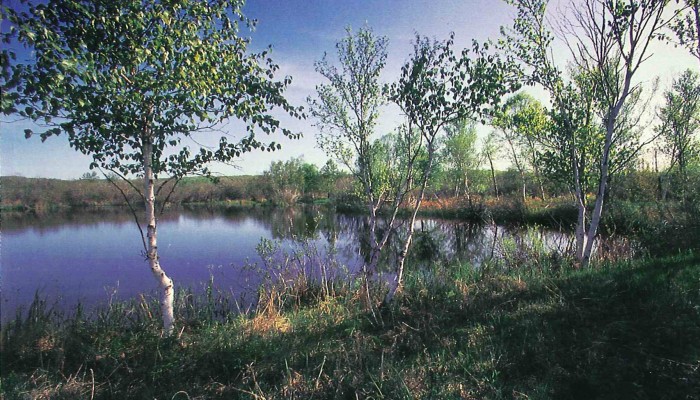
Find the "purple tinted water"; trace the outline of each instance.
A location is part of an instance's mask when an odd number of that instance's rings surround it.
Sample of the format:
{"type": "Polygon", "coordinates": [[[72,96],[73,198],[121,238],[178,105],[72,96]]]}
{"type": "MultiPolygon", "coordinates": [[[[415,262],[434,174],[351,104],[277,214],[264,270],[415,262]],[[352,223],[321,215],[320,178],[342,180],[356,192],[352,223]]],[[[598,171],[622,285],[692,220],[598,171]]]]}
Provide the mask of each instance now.
{"type": "MultiPolygon", "coordinates": [[[[41,215],[3,213],[0,258],[0,321],[6,321],[14,317],[18,309],[27,309],[37,293],[42,299],[64,311],[70,311],[79,303],[89,310],[114,300],[135,298],[140,294],[154,294],[157,287],[144,258],[141,239],[131,214],[122,210],[84,210],[76,213],[52,213],[41,215]]],[[[256,249],[262,239],[277,240],[283,250],[303,252],[306,272],[317,277],[327,248],[330,237],[336,252],[334,258],[341,267],[329,274],[352,274],[359,271],[362,261],[362,231],[366,224],[363,217],[343,215],[316,207],[300,207],[285,209],[258,208],[244,209],[190,209],[168,212],[159,218],[158,242],[162,266],[178,286],[200,291],[212,280],[216,289],[236,299],[258,289],[265,267],[256,249]],[[308,247],[299,246],[299,241],[312,244],[308,247]],[[243,268],[257,263],[258,269],[243,268]]],[[[437,260],[458,259],[469,262],[476,268],[493,258],[500,258],[511,249],[542,246],[550,251],[565,252],[571,243],[571,234],[538,228],[506,228],[494,225],[473,225],[463,222],[426,219],[416,221],[416,232],[411,257],[421,257],[425,266],[437,260]]],[[[399,248],[389,248],[385,253],[396,254],[399,248]]],[[[285,257],[279,253],[274,265],[285,257]]]]}
{"type": "MultiPolygon", "coordinates": [[[[111,299],[128,299],[143,293],[154,293],[156,285],[143,255],[143,246],[137,228],[129,213],[92,211],[82,214],[35,216],[3,216],[2,236],[0,253],[1,317],[4,322],[14,317],[18,309],[26,309],[36,294],[63,310],[69,310],[79,303],[88,308],[106,303],[111,299]]],[[[212,277],[217,288],[235,297],[239,297],[259,284],[259,276],[253,271],[242,267],[249,263],[261,263],[255,248],[262,239],[279,239],[283,245],[299,237],[309,238],[321,248],[326,247],[325,235],[316,220],[321,219],[317,210],[285,210],[256,209],[234,212],[201,210],[170,212],[160,218],[158,234],[159,250],[162,266],[178,286],[202,290],[212,277]]],[[[353,253],[343,256],[351,264],[353,253]]]]}

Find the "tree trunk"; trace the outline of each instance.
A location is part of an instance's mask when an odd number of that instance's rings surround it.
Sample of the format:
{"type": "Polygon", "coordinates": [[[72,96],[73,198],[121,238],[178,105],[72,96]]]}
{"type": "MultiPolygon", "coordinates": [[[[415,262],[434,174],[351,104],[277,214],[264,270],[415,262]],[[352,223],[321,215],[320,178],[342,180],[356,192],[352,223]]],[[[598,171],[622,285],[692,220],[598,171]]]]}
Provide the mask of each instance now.
{"type": "Polygon", "coordinates": [[[469,181],[468,176],[465,172],[464,179],[464,192],[466,196],[467,200],[470,205],[472,204],[470,190],[469,185],[469,181]]]}
{"type": "Polygon", "coordinates": [[[494,190],[495,195],[498,200],[499,197],[499,193],[497,185],[497,179],[496,181],[495,171],[492,158],[490,154],[488,152],[487,157],[489,161],[491,171],[492,179],[494,190]]]}
{"type": "Polygon", "coordinates": [[[397,259],[396,280],[396,285],[390,297],[391,297],[402,289],[405,261],[412,242],[412,238],[415,230],[414,225],[416,219],[417,213],[420,208],[424,194],[426,184],[424,183],[421,188],[420,193],[415,203],[411,218],[408,222],[408,232],[402,249],[397,259]]]}
{"type": "Polygon", "coordinates": [[[687,167],[686,150],[685,146],[678,146],[683,149],[678,152],[678,172],[679,181],[681,181],[676,184],[679,188],[679,195],[681,199],[681,202],[684,207],[687,205],[686,196],[687,191],[686,188],[688,182],[687,175],[687,167]]]}
{"type": "Polygon", "coordinates": [[[537,171],[536,172],[536,176],[538,183],[541,195],[541,199],[544,200],[546,200],[546,194],[544,189],[544,185],[542,180],[537,171]]]}
{"type": "Polygon", "coordinates": [[[693,4],[693,11],[695,19],[695,31],[696,35],[697,45],[696,52],[697,50],[696,56],[700,62],[700,0],[695,0],[693,4]]]}
{"type": "Polygon", "coordinates": [[[546,194],[544,189],[544,185],[542,177],[540,171],[538,155],[534,144],[532,140],[528,137],[527,142],[529,147],[530,163],[532,166],[535,177],[538,184],[542,200],[546,200],[546,194]]]}
{"type": "MultiPolygon", "coordinates": [[[[586,237],[585,248],[581,258],[581,266],[586,267],[590,261],[593,245],[601,219],[607,185],[607,172],[608,167],[607,158],[604,154],[603,166],[601,169],[601,181],[599,184],[598,192],[596,196],[596,199],[592,213],[590,223],[586,237]]],[[[607,144],[606,142],[606,147],[610,147],[607,144]]]]}
{"type": "Polygon", "coordinates": [[[516,151],[515,146],[510,138],[508,138],[507,141],[511,150],[513,160],[518,171],[520,176],[522,187],[522,201],[524,205],[526,202],[526,182],[524,166],[521,163],[518,156],[516,151]]]}
{"type": "Polygon", "coordinates": [[[670,187],[670,172],[666,172],[668,173],[660,174],[659,177],[659,185],[661,188],[661,202],[666,202],[666,201],[670,187]]]}
{"type": "Polygon", "coordinates": [[[151,138],[148,134],[144,134],[143,141],[144,187],[146,220],[147,226],[147,258],[152,272],[162,291],[160,301],[164,333],[169,336],[174,332],[174,294],[173,281],[165,273],[160,265],[157,247],[157,223],[155,211],[154,176],[152,165],[152,154],[153,146],[151,138]]]}
{"type": "Polygon", "coordinates": [[[399,255],[397,260],[396,281],[396,285],[392,293],[388,294],[390,299],[398,292],[400,292],[402,288],[405,263],[412,241],[412,238],[415,230],[414,225],[416,218],[424,197],[430,173],[432,169],[434,158],[434,152],[431,148],[429,151],[426,169],[422,179],[420,191],[415,203],[411,217],[411,218],[408,222],[408,231],[406,239],[404,243],[403,248],[399,255]]]}
{"type": "Polygon", "coordinates": [[[581,172],[579,168],[578,151],[577,153],[575,145],[574,143],[569,151],[572,170],[574,175],[574,197],[577,204],[577,221],[575,230],[576,248],[575,247],[576,254],[575,255],[577,260],[582,261],[584,251],[586,244],[586,206],[587,206],[585,189],[582,187],[581,178],[581,172]]]}
{"type": "Polygon", "coordinates": [[[601,219],[609,177],[610,155],[613,135],[615,128],[615,123],[629,92],[631,74],[628,72],[625,79],[625,85],[618,101],[609,111],[607,120],[605,141],[604,146],[601,163],[600,177],[596,199],[592,213],[586,239],[585,249],[581,259],[581,263],[582,267],[586,267],[590,261],[593,245],[601,219]]]}
{"type": "Polygon", "coordinates": [[[582,198],[579,190],[576,195],[577,199],[577,222],[575,231],[576,245],[576,259],[580,261],[583,259],[584,250],[586,246],[586,240],[587,238],[585,233],[586,231],[585,227],[586,223],[586,210],[585,199],[582,198]]]}

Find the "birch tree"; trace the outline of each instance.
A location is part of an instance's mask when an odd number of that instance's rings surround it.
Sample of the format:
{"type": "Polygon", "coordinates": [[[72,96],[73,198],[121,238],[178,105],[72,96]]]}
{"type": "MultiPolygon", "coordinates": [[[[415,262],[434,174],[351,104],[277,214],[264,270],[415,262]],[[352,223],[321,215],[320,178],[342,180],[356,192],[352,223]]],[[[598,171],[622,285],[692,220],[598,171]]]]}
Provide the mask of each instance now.
{"type": "Polygon", "coordinates": [[[681,0],[682,8],[677,18],[669,25],[675,37],[672,41],[688,49],[691,54],[700,61],[700,0],[681,0]]]}
{"type": "Polygon", "coordinates": [[[540,139],[549,127],[548,118],[539,102],[526,93],[522,92],[510,98],[504,103],[504,109],[496,114],[492,121],[493,125],[499,129],[501,141],[506,144],[508,156],[519,173],[522,187],[522,201],[526,201],[527,174],[532,173],[539,187],[541,197],[545,198],[545,193],[541,173],[541,149],[539,143],[540,139]]]}
{"type": "Polygon", "coordinates": [[[540,85],[549,92],[563,135],[568,139],[566,156],[573,172],[570,181],[578,206],[576,233],[576,256],[582,266],[588,265],[603,211],[610,173],[611,155],[614,151],[616,132],[619,132],[619,119],[628,99],[641,88],[635,78],[640,68],[651,56],[649,46],[674,17],[667,9],[668,0],[623,1],[587,0],[570,4],[567,14],[560,16],[552,28],[546,15],[548,0],[506,0],[516,7],[518,14],[511,29],[501,29],[505,39],[502,43],[505,50],[519,60],[524,68],[527,83],[540,85]],[[600,120],[603,135],[599,142],[600,154],[595,161],[600,166],[592,211],[588,210],[579,165],[581,148],[576,140],[588,131],[592,132],[582,119],[575,118],[577,102],[576,88],[558,67],[552,51],[553,28],[557,30],[569,50],[568,59],[580,70],[587,74],[593,86],[586,89],[594,91],[594,106],[603,111],[600,120]]]}
{"type": "Polygon", "coordinates": [[[659,112],[661,120],[660,124],[656,127],[662,141],[661,150],[670,157],[668,172],[677,171],[678,179],[677,185],[681,191],[681,197],[685,201],[685,194],[688,177],[688,167],[700,159],[700,143],[698,136],[700,129],[700,79],[697,72],[686,70],[682,75],[673,81],[672,88],[664,93],[664,103],[659,112]]]}
{"type": "Polygon", "coordinates": [[[405,261],[412,242],[415,219],[423,201],[430,176],[434,169],[439,148],[440,136],[444,128],[458,121],[467,119],[480,120],[491,114],[504,95],[516,89],[518,85],[510,65],[495,55],[488,53],[488,45],[480,45],[474,41],[471,49],[465,49],[460,53],[454,52],[454,33],[445,41],[433,40],[416,34],[413,53],[402,68],[399,80],[390,87],[391,100],[399,107],[406,119],[408,126],[417,131],[425,148],[426,157],[422,167],[421,179],[416,185],[417,193],[410,206],[412,210],[407,226],[403,249],[400,253],[397,262],[395,291],[401,291],[405,261]]]}
{"type": "Polygon", "coordinates": [[[476,148],[477,131],[474,121],[464,120],[460,120],[446,126],[444,144],[442,154],[442,161],[447,169],[447,173],[451,184],[454,189],[454,196],[466,195],[468,201],[471,202],[471,195],[469,175],[471,171],[477,168],[478,164],[478,154],[476,148]]]}
{"type": "Polygon", "coordinates": [[[401,288],[405,261],[412,242],[414,221],[422,202],[438,150],[438,136],[446,125],[462,119],[480,117],[506,92],[507,68],[496,56],[486,54],[485,49],[474,43],[473,53],[477,55],[471,60],[468,49],[457,55],[453,50],[453,35],[447,41],[436,41],[417,35],[412,54],[402,68],[398,81],[387,88],[390,100],[399,107],[405,117],[405,123],[395,130],[393,137],[386,137],[382,140],[373,140],[374,130],[382,108],[387,102],[379,78],[385,64],[387,40],[376,36],[365,27],[355,34],[348,30],[347,37],[337,44],[338,66],[332,64],[326,55],[316,66],[316,70],[326,78],[329,83],[317,86],[317,98],[309,98],[310,112],[317,119],[320,130],[317,139],[320,147],[350,170],[360,183],[363,198],[368,208],[369,220],[369,256],[364,268],[371,273],[376,269],[382,251],[391,237],[403,227],[401,250],[397,258],[395,284],[389,298],[401,288]],[[411,216],[405,222],[397,219],[399,209],[405,202],[411,209],[411,216]],[[382,232],[378,235],[379,213],[380,209],[386,209],[382,232]]]}
{"type": "Polygon", "coordinates": [[[388,40],[384,37],[376,37],[370,28],[363,28],[354,34],[348,27],[346,37],[336,44],[337,64],[326,53],[321,60],[315,63],[316,70],[328,81],[316,87],[317,96],[307,98],[311,115],[316,119],[316,125],[319,129],[316,138],[321,149],[351,172],[360,186],[360,195],[366,206],[369,218],[367,239],[369,252],[364,268],[367,274],[375,273],[382,252],[391,237],[402,196],[406,193],[405,185],[391,189],[387,184],[387,149],[384,142],[376,140],[375,128],[382,109],[386,102],[380,77],[386,62],[388,40]],[[390,206],[390,215],[382,233],[378,235],[380,220],[380,209],[390,206]]]}
{"type": "MultiPolygon", "coordinates": [[[[51,0],[27,6],[28,12],[6,11],[14,41],[31,50],[32,60],[26,63],[15,61],[7,49],[3,50],[3,71],[12,70],[11,79],[3,81],[3,112],[16,111],[22,116],[42,124],[46,129],[37,133],[43,141],[52,136],[66,136],[71,147],[92,157],[91,167],[109,170],[123,178],[140,177],[142,186],[131,185],[145,205],[145,218],[136,220],[141,232],[146,260],[160,288],[161,308],[165,334],[172,334],[175,324],[173,305],[173,282],[162,266],[158,251],[157,230],[157,198],[167,182],[176,182],[187,174],[209,174],[208,162],[230,160],[254,149],[274,150],[280,147],[278,143],[259,140],[257,133],[280,131],[289,138],[298,136],[281,126],[270,110],[278,107],[283,114],[299,117],[301,112],[285,100],[283,92],[292,79],[273,80],[278,67],[269,56],[269,50],[252,54],[248,49],[249,39],[239,36],[240,29],[255,26],[242,12],[243,1],[210,0],[156,1],[134,0],[51,0]],[[219,124],[232,119],[242,122],[241,132],[222,132],[219,124]],[[5,106],[8,98],[12,100],[14,109],[5,106]],[[202,141],[216,144],[201,146],[202,141]]],[[[27,129],[26,137],[35,133],[27,129]]]]}

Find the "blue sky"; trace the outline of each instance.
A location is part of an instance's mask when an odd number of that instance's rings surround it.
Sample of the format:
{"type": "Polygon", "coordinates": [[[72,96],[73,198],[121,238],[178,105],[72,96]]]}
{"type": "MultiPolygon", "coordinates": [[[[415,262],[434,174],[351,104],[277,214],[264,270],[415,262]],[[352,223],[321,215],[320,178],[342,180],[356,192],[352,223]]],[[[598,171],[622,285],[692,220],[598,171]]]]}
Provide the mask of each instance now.
{"type": "MultiPolygon", "coordinates": [[[[387,36],[389,40],[389,56],[383,79],[388,83],[397,76],[401,65],[407,59],[415,32],[444,40],[450,32],[455,32],[455,48],[468,47],[472,39],[483,41],[489,38],[498,39],[500,25],[509,25],[515,12],[501,0],[419,0],[340,0],[249,0],[244,9],[247,16],[258,19],[258,27],[252,35],[251,47],[256,51],[272,45],[273,49],[272,57],[281,66],[280,75],[292,75],[293,82],[287,93],[288,98],[294,105],[305,105],[306,97],[314,94],[316,85],[322,81],[314,70],[313,63],[322,57],[324,52],[334,54],[336,41],[343,37],[347,26],[358,28],[364,25],[371,27],[377,34],[387,36]]],[[[0,134],[0,174],[69,179],[77,178],[89,169],[90,159],[69,148],[65,137],[54,137],[43,143],[36,136],[26,140],[22,132],[29,124],[11,117],[1,117],[0,134]]],[[[279,137],[273,138],[282,144],[282,150],[274,153],[254,153],[246,155],[236,162],[238,169],[227,166],[214,166],[214,170],[223,174],[257,174],[267,169],[271,161],[301,156],[320,166],[326,159],[315,143],[315,128],[311,119],[300,121],[286,118],[281,121],[292,130],[303,133],[304,137],[294,141],[279,137]]],[[[661,76],[661,88],[668,87],[672,78],[687,67],[697,68],[697,63],[684,51],[667,46],[655,46],[655,56],[640,76],[642,80],[650,80],[657,75],[661,76]]],[[[381,133],[386,133],[399,123],[400,118],[396,110],[388,109],[380,126],[381,133]]],[[[230,123],[231,129],[235,128],[235,123],[230,123]]]]}

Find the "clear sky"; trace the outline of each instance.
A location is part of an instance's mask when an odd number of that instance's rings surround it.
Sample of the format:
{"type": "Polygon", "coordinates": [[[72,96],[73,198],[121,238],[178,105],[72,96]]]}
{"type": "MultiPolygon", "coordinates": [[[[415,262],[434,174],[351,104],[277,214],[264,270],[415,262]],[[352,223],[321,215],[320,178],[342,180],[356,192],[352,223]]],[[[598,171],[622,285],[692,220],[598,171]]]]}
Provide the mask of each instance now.
{"type": "MultiPolygon", "coordinates": [[[[294,105],[306,105],[306,97],[315,93],[315,86],[323,80],[314,70],[313,63],[322,57],[324,52],[335,54],[335,43],[344,36],[346,26],[357,28],[367,25],[377,34],[389,37],[389,56],[383,78],[387,83],[397,77],[401,66],[408,57],[415,32],[442,40],[455,31],[455,48],[468,47],[472,40],[498,39],[500,26],[510,26],[515,11],[500,0],[249,0],[243,12],[249,17],[258,19],[258,27],[252,35],[252,50],[261,50],[269,45],[273,47],[272,57],[281,66],[280,77],[291,74],[293,82],[286,96],[294,105]]],[[[90,159],[69,148],[66,137],[53,137],[42,144],[38,136],[25,140],[23,132],[31,123],[11,117],[1,117],[0,132],[0,174],[69,179],[75,179],[89,170],[90,159]]],[[[281,121],[291,129],[304,135],[301,140],[289,140],[281,136],[273,138],[282,144],[282,150],[277,152],[247,154],[236,162],[238,169],[227,166],[215,166],[213,170],[225,174],[257,174],[268,168],[271,161],[303,156],[305,160],[321,166],[327,159],[316,146],[315,135],[316,129],[311,118],[301,121],[286,118],[281,121]]],[[[642,80],[650,80],[657,75],[661,77],[661,89],[668,87],[673,77],[686,68],[698,68],[697,62],[684,51],[665,45],[657,45],[654,49],[655,54],[641,75],[642,80]]],[[[385,134],[398,124],[399,117],[396,110],[388,109],[380,127],[385,134]]],[[[530,90],[533,94],[538,95],[537,90],[530,90]]]]}

